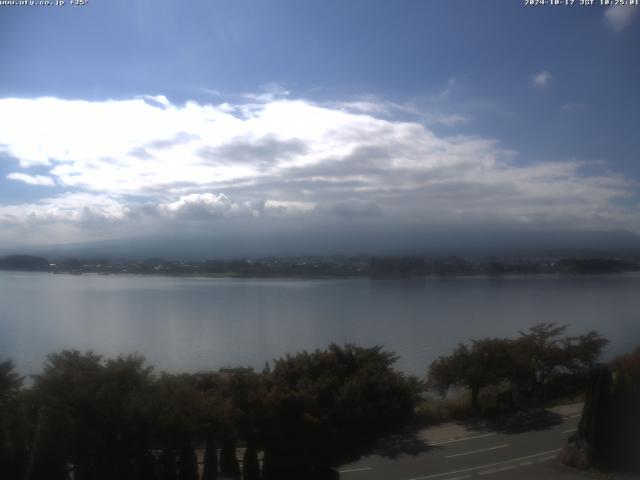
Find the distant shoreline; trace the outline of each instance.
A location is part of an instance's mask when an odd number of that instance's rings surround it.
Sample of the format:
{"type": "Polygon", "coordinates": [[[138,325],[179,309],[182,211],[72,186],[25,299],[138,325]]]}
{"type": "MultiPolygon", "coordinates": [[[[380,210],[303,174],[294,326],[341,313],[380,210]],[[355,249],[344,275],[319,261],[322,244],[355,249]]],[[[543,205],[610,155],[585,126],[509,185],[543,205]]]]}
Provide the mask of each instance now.
{"type": "Polygon", "coordinates": [[[100,275],[127,274],[182,276],[193,276],[215,278],[407,278],[434,277],[462,277],[483,276],[499,278],[510,275],[565,274],[583,275],[588,274],[610,274],[640,271],[640,257],[613,258],[607,257],[573,257],[567,258],[545,257],[471,257],[414,255],[410,256],[310,256],[251,258],[223,260],[189,260],[175,261],[156,258],[122,261],[107,259],[88,259],[68,258],[60,260],[53,260],[43,257],[28,255],[11,255],[0,259],[0,270],[49,272],[55,274],[81,275],[90,273],[100,275]]]}
{"type": "Polygon", "coordinates": [[[538,278],[601,278],[640,275],[640,271],[607,272],[599,273],[547,272],[533,272],[494,274],[481,273],[426,275],[370,275],[366,274],[360,275],[314,275],[294,274],[290,275],[266,274],[261,275],[225,273],[166,273],[114,272],[110,273],[90,272],[84,272],[78,273],[72,272],[0,269],[0,273],[18,273],[60,275],[67,277],[83,276],[96,277],[132,277],[200,279],[244,279],[249,280],[253,279],[264,280],[356,280],[361,279],[380,280],[463,279],[497,279],[538,278]]]}

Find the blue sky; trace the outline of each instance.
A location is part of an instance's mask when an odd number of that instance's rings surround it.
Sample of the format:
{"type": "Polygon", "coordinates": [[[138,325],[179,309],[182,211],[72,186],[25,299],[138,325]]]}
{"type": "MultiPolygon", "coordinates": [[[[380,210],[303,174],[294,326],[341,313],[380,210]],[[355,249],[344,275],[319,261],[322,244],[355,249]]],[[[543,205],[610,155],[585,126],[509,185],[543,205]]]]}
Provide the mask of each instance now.
{"type": "Polygon", "coordinates": [[[640,231],[637,190],[640,143],[640,62],[636,48],[640,40],[639,7],[526,6],[520,1],[259,1],[91,1],[85,6],[44,7],[0,6],[0,218],[6,245],[61,243],[119,238],[141,233],[157,236],[178,230],[257,235],[276,224],[285,231],[303,225],[312,230],[359,225],[362,231],[452,229],[492,225],[497,231],[525,229],[616,230],[640,231]]]}

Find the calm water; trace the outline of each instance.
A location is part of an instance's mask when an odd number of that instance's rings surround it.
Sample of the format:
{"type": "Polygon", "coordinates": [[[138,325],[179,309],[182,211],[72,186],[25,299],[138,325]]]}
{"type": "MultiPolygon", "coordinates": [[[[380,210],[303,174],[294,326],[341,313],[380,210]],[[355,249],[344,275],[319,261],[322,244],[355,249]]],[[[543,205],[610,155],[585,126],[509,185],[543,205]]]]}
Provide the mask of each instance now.
{"type": "Polygon", "coordinates": [[[285,353],[325,346],[330,342],[354,341],[363,345],[382,344],[401,355],[398,366],[408,372],[422,374],[434,358],[449,351],[456,343],[475,337],[516,335],[518,331],[541,321],[568,323],[574,333],[596,328],[611,340],[608,356],[630,349],[640,342],[640,275],[596,277],[561,277],[535,276],[500,278],[467,278],[400,280],[339,279],[333,280],[221,279],[87,275],[79,276],[0,272],[0,358],[12,357],[24,373],[38,372],[47,353],[66,348],[91,349],[106,355],[139,352],[158,368],[169,371],[215,369],[221,366],[247,364],[261,369],[265,361],[285,353]]]}

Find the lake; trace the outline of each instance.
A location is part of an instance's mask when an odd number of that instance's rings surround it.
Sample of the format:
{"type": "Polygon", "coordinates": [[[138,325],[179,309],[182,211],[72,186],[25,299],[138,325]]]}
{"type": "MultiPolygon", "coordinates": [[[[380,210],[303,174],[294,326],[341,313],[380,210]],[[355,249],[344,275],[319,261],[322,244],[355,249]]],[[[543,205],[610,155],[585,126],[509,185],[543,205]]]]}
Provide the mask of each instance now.
{"type": "Polygon", "coordinates": [[[174,372],[216,369],[223,366],[249,365],[261,369],[266,361],[290,352],[324,347],[331,342],[356,342],[364,346],[381,344],[401,356],[396,366],[408,372],[423,375],[432,359],[449,352],[456,343],[487,336],[516,336],[517,332],[539,322],[569,323],[571,334],[596,329],[612,341],[606,352],[608,358],[640,344],[640,275],[592,276],[536,276],[394,279],[224,279],[145,276],[55,275],[51,274],[0,272],[0,359],[10,356],[24,373],[38,373],[47,354],[64,348],[89,349],[108,356],[139,351],[158,369],[174,372]]]}

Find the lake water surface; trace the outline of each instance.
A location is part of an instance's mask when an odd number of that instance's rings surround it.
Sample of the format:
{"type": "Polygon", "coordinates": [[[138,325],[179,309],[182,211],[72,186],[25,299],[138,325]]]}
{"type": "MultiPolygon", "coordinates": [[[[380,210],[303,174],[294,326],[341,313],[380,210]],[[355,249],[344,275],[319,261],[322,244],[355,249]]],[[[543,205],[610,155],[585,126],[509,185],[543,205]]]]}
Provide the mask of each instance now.
{"type": "Polygon", "coordinates": [[[571,334],[596,329],[612,340],[606,355],[611,356],[640,345],[640,276],[546,276],[401,279],[224,279],[142,276],[56,275],[48,274],[0,272],[0,359],[12,357],[24,373],[38,373],[47,354],[64,348],[91,349],[106,355],[139,352],[161,371],[197,371],[231,365],[250,365],[260,369],[266,361],[289,352],[325,347],[328,343],[353,341],[366,346],[381,344],[402,356],[396,366],[410,373],[423,375],[431,360],[450,351],[459,341],[488,336],[516,336],[517,332],[541,321],[569,324],[571,334]]]}

